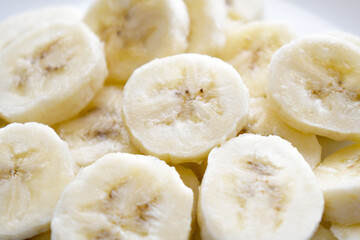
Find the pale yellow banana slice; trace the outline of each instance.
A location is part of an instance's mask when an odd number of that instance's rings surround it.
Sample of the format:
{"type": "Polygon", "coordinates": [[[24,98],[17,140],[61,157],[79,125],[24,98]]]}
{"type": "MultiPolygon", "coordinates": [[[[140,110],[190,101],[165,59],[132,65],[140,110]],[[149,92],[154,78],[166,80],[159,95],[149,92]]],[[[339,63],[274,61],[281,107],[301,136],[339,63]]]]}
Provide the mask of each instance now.
{"type": "Polygon", "coordinates": [[[125,85],[123,103],[123,119],[128,129],[133,143],[141,152],[157,156],[161,159],[174,164],[186,162],[201,162],[207,155],[213,147],[222,143],[227,139],[232,137],[245,126],[248,109],[248,92],[239,75],[230,65],[218,59],[203,55],[195,54],[182,54],[155,60],[137,69],[125,85]]]}
{"type": "Polygon", "coordinates": [[[111,153],[103,157],[91,165],[80,171],[75,180],[65,188],[55,211],[51,226],[51,240],[104,239],[133,239],[184,240],[188,239],[191,228],[191,212],[193,204],[193,194],[191,189],[185,186],[175,169],[169,166],[164,162],[154,157],[121,153],[111,153]]]}
{"type": "Polygon", "coordinates": [[[305,134],[296,130],[283,122],[272,108],[269,102],[264,98],[251,98],[249,104],[249,115],[248,122],[242,132],[245,132],[263,135],[277,135],[290,142],[293,146],[297,148],[307,162],[312,168],[316,167],[321,160],[321,151],[322,149],[315,135],[313,134],[305,134]]]}
{"type": "Polygon", "coordinates": [[[337,224],[332,224],[330,229],[332,233],[337,237],[333,239],[342,240],[359,240],[360,238],[360,224],[345,226],[337,224]]]}
{"type": "Polygon", "coordinates": [[[127,81],[134,70],[149,61],[155,58],[167,56],[186,51],[187,45],[187,39],[189,32],[189,17],[183,0],[149,0],[145,1],[129,0],[96,0],[86,14],[84,20],[90,27],[105,43],[105,49],[109,72],[109,78],[116,81],[127,81]]]}
{"type": "Polygon", "coordinates": [[[240,74],[249,90],[250,96],[255,97],[266,96],[266,90],[268,69],[272,55],[276,51],[281,47],[295,38],[294,34],[289,27],[281,23],[269,22],[264,22],[260,21],[244,25],[235,29],[228,33],[226,43],[222,50],[217,56],[234,66],[235,68],[240,74]]]}
{"type": "Polygon", "coordinates": [[[248,22],[258,20],[261,18],[264,10],[264,0],[222,0],[226,2],[227,10],[227,18],[232,21],[245,23],[248,22]]]}
{"type": "Polygon", "coordinates": [[[39,25],[53,21],[59,20],[63,20],[76,22],[81,20],[81,14],[74,9],[70,7],[58,6],[54,7],[45,8],[33,11],[26,12],[12,17],[7,19],[0,23],[0,52],[8,45],[22,35],[28,31],[39,26],[39,25]]]}
{"type": "Polygon", "coordinates": [[[360,193],[360,178],[359,174],[360,170],[359,160],[360,156],[360,144],[354,144],[338,151],[324,159],[314,171],[318,179],[319,183],[324,195],[325,201],[324,220],[329,222],[347,225],[360,223],[360,213],[359,209],[360,193]]]}
{"type": "Polygon", "coordinates": [[[121,152],[133,153],[135,154],[139,152],[133,145],[121,118],[122,90],[120,87],[112,86],[106,86],[100,90],[96,96],[85,109],[81,112],[79,116],[74,119],[62,123],[55,127],[55,129],[61,138],[68,143],[72,156],[76,164],[80,167],[84,167],[90,165],[101,157],[108,153],[121,152]]]}
{"type": "Polygon", "coordinates": [[[81,111],[90,101],[101,87],[107,74],[106,65],[102,45],[96,35],[83,23],[54,22],[30,31],[19,38],[5,49],[0,56],[0,117],[10,122],[23,122],[34,121],[51,125],[66,120],[81,111]]]}
{"type": "Polygon", "coordinates": [[[268,95],[274,108],[283,120],[293,127],[304,132],[310,132],[336,140],[353,140],[360,139],[360,125],[358,124],[360,116],[360,48],[353,44],[339,38],[325,35],[312,35],[294,41],[281,48],[272,58],[269,70],[268,95]]]}
{"type": "Polygon", "coordinates": [[[197,221],[196,217],[197,207],[198,197],[199,187],[200,183],[197,177],[193,171],[187,168],[186,168],[179,165],[175,166],[175,168],[178,173],[179,173],[180,177],[185,185],[193,190],[194,198],[192,212],[192,216],[191,231],[190,236],[193,236],[197,228],[197,221]]]}
{"type": "Polygon", "coordinates": [[[245,134],[232,139],[210,152],[208,160],[208,166],[201,184],[199,195],[198,216],[203,240],[214,239],[224,240],[233,239],[246,239],[267,240],[271,239],[282,240],[299,240],[310,239],[316,230],[321,220],[324,204],[323,196],[320,189],[317,185],[316,179],[311,169],[299,152],[288,142],[276,136],[265,136],[245,134]]]}
{"type": "Polygon", "coordinates": [[[187,51],[188,52],[198,53],[210,55],[214,55],[218,53],[224,45],[226,40],[225,35],[224,26],[226,18],[226,6],[225,1],[221,0],[184,0],[187,6],[189,12],[190,20],[190,26],[189,45],[187,51]]]}
{"type": "Polygon", "coordinates": [[[317,230],[311,239],[312,240],[338,240],[333,234],[331,231],[325,228],[321,225],[320,224],[317,230]]]}
{"type": "Polygon", "coordinates": [[[23,239],[28,238],[49,230],[49,226],[55,206],[63,189],[74,177],[74,165],[67,144],[61,140],[51,128],[38,123],[28,123],[24,124],[14,123],[0,129],[0,239],[23,239]]]}

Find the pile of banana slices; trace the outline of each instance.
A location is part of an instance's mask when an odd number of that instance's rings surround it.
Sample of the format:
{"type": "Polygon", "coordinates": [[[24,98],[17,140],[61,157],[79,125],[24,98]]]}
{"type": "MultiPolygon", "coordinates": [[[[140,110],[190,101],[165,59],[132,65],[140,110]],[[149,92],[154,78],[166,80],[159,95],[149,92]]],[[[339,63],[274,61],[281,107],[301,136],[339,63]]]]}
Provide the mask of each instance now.
{"type": "Polygon", "coordinates": [[[0,240],[67,240],[188,240],[290,240],[360,240],[360,144],[355,142],[360,140],[360,38],[346,33],[328,32],[299,37],[288,26],[278,22],[260,21],[264,3],[260,0],[95,0],[83,16],[71,7],[56,7],[37,10],[12,17],[0,23],[0,240]],[[351,141],[350,145],[324,158],[318,136],[336,141],[351,141]]]}

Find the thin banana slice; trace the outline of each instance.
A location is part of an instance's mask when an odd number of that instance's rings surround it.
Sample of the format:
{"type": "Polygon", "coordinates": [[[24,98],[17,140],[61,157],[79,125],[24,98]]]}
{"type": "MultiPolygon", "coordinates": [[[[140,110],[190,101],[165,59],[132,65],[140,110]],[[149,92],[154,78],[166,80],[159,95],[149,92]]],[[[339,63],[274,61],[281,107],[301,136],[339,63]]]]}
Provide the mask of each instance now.
{"type": "Polygon", "coordinates": [[[344,225],[348,225],[360,223],[359,201],[360,199],[360,174],[359,176],[360,168],[359,162],[360,154],[360,144],[355,144],[340,150],[324,159],[318,167],[314,171],[317,177],[325,199],[325,203],[324,220],[327,221],[344,225]]]}
{"type": "Polygon", "coordinates": [[[76,164],[80,167],[84,167],[90,165],[101,157],[108,153],[123,152],[138,154],[139,152],[133,145],[121,118],[121,111],[122,97],[123,93],[121,87],[111,86],[105,86],[90,103],[80,114],[77,118],[65,122],[55,127],[55,129],[61,138],[68,143],[72,156],[76,164]]]}
{"type": "Polygon", "coordinates": [[[360,224],[345,226],[337,224],[332,224],[330,229],[332,233],[337,237],[333,239],[342,240],[359,240],[360,238],[360,224]]]}
{"type": "Polygon", "coordinates": [[[34,121],[51,125],[65,120],[77,114],[86,106],[102,86],[107,74],[106,65],[102,45],[98,39],[84,23],[71,23],[58,21],[35,29],[20,37],[5,49],[0,56],[0,116],[10,122],[23,122],[34,121]]]}
{"type": "Polygon", "coordinates": [[[193,236],[197,228],[197,221],[196,217],[197,207],[198,197],[199,187],[200,183],[197,177],[193,171],[187,168],[178,165],[174,167],[179,174],[181,179],[186,186],[192,189],[194,196],[193,206],[192,211],[192,216],[191,231],[190,236],[193,236]]]}
{"type": "Polygon", "coordinates": [[[336,37],[324,35],[313,35],[296,40],[280,49],[273,57],[270,65],[269,72],[268,95],[272,104],[282,119],[294,128],[304,132],[310,132],[336,140],[356,140],[360,139],[360,126],[358,123],[360,116],[360,48],[349,42],[336,37]]]}
{"type": "Polygon", "coordinates": [[[221,50],[225,43],[226,39],[225,35],[224,26],[226,18],[226,6],[225,1],[219,0],[184,0],[187,6],[189,12],[190,18],[190,27],[189,44],[187,52],[200,53],[214,56],[216,54],[221,50]]]}
{"type": "Polygon", "coordinates": [[[23,239],[28,238],[49,230],[49,226],[55,206],[63,189],[74,177],[74,165],[67,144],[61,140],[51,128],[38,123],[28,123],[24,124],[14,123],[0,129],[0,239],[23,239]]]}
{"type": "Polygon", "coordinates": [[[145,1],[129,0],[97,0],[90,8],[86,14],[84,20],[90,27],[105,43],[105,49],[107,61],[109,69],[109,78],[113,80],[125,82],[136,68],[155,58],[167,56],[186,51],[187,45],[187,39],[189,32],[189,17],[183,0],[149,0],[145,1]]]}
{"type": "Polygon", "coordinates": [[[246,239],[267,240],[271,239],[282,240],[299,240],[310,239],[316,230],[321,220],[324,204],[323,196],[320,189],[317,185],[316,179],[311,169],[298,151],[288,142],[276,136],[263,137],[259,135],[245,134],[230,140],[218,148],[214,148],[209,155],[207,168],[201,184],[199,195],[198,216],[203,240],[214,239],[224,240],[231,239],[246,239]]]}
{"type": "Polygon", "coordinates": [[[264,10],[264,0],[222,0],[226,2],[227,10],[227,18],[232,21],[244,23],[253,21],[258,20],[261,18],[264,10]]]}
{"type": "Polygon", "coordinates": [[[317,230],[311,239],[312,240],[338,240],[333,234],[330,230],[327,229],[320,225],[319,226],[317,230]]]}
{"type": "Polygon", "coordinates": [[[65,188],[55,211],[51,226],[52,233],[51,240],[104,239],[163,239],[184,240],[188,239],[191,228],[191,212],[193,204],[193,194],[191,189],[185,186],[175,169],[169,166],[164,162],[154,157],[121,153],[112,153],[103,157],[93,164],[83,169],[74,181],[65,188]]]}
{"type": "Polygon", "coordinates": [[[246,117],[248,110],[248,92],[239,75],[230,65],[218,59],[203,55],[195,54],[182,54],[155,60],[137,69],[125,85],[123,103],[123,119],[128,129],[133,143],[141,152],[156,156],[170,163],[176,164],[186,162],[201,162],[208,154],[213,147],[236,135],[246,123],[246,117]]]}
{"type": "Polygon", "coordinates": [[[64,20],[76,22],[81,20],[81,14],[74,9],[70,7],[59,6],[53,7],[45,8],[33,11],[26,12],[12,17],[7,19],[0,23],[0,33],[1,31],[0,40],[0,52],[7,46],[17,39],[17,38],[25,33],[30,30],[37,27],[42,24],[52,21],[60,20],[64,20]]]}
{"type": "Polygon", "coordinates": [[[311,168],[315,168],[321,160],[321,155],[322,149],[315,135],[313,134],[305,134],[294,129],[281,120],[265,98],[251,98],[249,103],[249,118],[246,127],[241,131],[244,132],[258,134],[267,136],[270,135],[277,135],[290,142],[293,146],[297,148],[307,162],[311,167],[311,168]]]}
{"type": "Polygon", "coordinates": [[[269,22],[263,22],[261,21],[248,24],[231,31],[227,36],[226,44],[218,56],[225,61],[233,65],[240,74],[249,90],[251,97],[260,97],[266,95],[266,90],[268,70],[272,55],[282,46],[288,43],[296,37],[288,26],[281,23],[269,22]]]}

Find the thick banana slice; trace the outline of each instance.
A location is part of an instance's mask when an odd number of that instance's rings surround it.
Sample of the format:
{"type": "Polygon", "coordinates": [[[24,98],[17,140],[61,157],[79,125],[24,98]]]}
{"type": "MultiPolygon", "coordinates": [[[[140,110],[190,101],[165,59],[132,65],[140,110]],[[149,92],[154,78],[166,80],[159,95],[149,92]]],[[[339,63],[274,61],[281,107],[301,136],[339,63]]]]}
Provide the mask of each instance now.
{"type": "Polygon", "coordinates": [[[324,204],[323,196],[317,184],[316,179],[311,169],[298,151],[288,142],[276,136],[263,137],[259,135],[245,134],[230,140],[218,148],[214,148],[209,155],[207,168],[201,184],[199,195],[198,218],[203,240],[212,239],[246,239],[267,240],[271,239],[282,240],[299,240],[310,239],[316,230],[321,220],[324,204]]]}
{"type": "Polygon", "coordinates": [[[226,2],[227,10],[227,16],[231,21],[240,22],[244,23],[260,19],[262,16],[264,9],[264,0],[222,0],[226,2]]]}
{"type": "Polygon", "coordinates": [[[206,157],[213,147],[236,135],[246,123],[246,117],[248,110],[248,92],[239,75],[230,65],[218,59],[203,55],[195,54],[181,54],[155,60],[137,69],[125,85],[123,103],[123,119],[128,129],[133,143],[143,153],[154,155],[170,163],[176,164],[186,162],[199,162],[206,157]]]}
{"type": "Polygon", "coordinates": [[[20,37],[5,49],[0,56],[0,116],[10,122],[22,122],[35,121],[51,125],[69,118],[81,111],[90,101],[101,87],[107,74],[106,65],[102,45],[98,39],[85,24],[81,23],[54,22],[35,29],[20,37]]]}
{"type": "Polygon", "coordinates": [[[224,0],[184,0],[187,6],[189,12],[190,18],[190,27],[189,44],[187,52],[200,53],[214,56],[216,54],[221,50],[225,43],[226,38],[225,35],[224,26],[226,18],[226,5],[224,0]]]}
{"type": "Polygon", "coordinates": [[[14,123],[0,129],[0,239],[25,239],[49,230],[49,226],[55,206],[63,189],[74,177],[74,165],[67,144],[61,140],[51,128],[38,123],[28,123],[24,124],[14,123]]]}
{"type": "Polygon", "coordinates": [[[53,21],[59,20],[74,21],[81,21],[81,14],[74,9],[70,7],[58,7],[51,7],[33,11],[23,13],[12,17],[7,19],[0,23],[0,33],[1,31],[0,40],[0,52],[8,45],[22,35],[28,31],[39,26],[39,25],[53,21]]]}
{"type": "Polygon", "coordinates": [[[189,32],[189,18],[185,4],[182,0],[149,0],[145,1],[129,0],[97,0],[90,8],[86,14],[84,20],[90,27],[105,43],[105,49],[107,61],[109,69],[109,78],[116,81],[126,81],[130,76],[134,70],[152,59],[171,55],[185,51],[187,47],[187,39],[189,32]]]}
{"type": "Polygon", "coordinates": [[[175,168],[178,173],[179,173],[180,177],[185,185],[193,190],[194,198],[192,212],[192,216],[191,231],[190,236],[193,236],[197,228],[197,221],[196,217],[197,207],[198,198],[199,186],[200,185],[199,181],[197,177],[193,171],[187,168],[186,168],[179,165],[175,166],[175,168]]]}
{"type": "Polygon", "coordinates": [[[319,226],[317,230],[311,239],[312,240],[338,240],[333,234],[330,230],[327,229],[320,225],[319,226]]]}
{"type": "Polygon", "coordinates": [[[63,123],[55,127],[55,129],[61,138],[68,143],[73,159],[79,167],[84,167],[90,165],[101,157],[108,153],[123,152],[138,154],[139,152],[133,145],[128,134],[121,117],[122,91],[121,87],[111,86],[107,86],[102,89],[99,92],[86,108],[82,111],[78,117],[63,123]]]}
{"type": "Polygon", "coordinates": [[[309,165],[313,168],[321,161],[321,155],[322,149],[315,135],[313,134],[305,134],[298,131],[289,126],[281,120],[265,98],[251,98],[249,103],[249,117],[248,122],[246,126],[241,132],[245,132],[263,135],[267,136],[270,135],[275,135],[279,136],[293,144],[303,156],[309,165]]]}
{"type": "Polygon", "coordinates": [[[294,128],[304,132],[310,132],[336,140],[353,140],[360,139],[360,125],[358,124],[360,116],[360,49],[353,44],[339,38],[325,35],[313,35],[296,40],[280,49],[273,57],[270,65],[269,72],[268,95],[274,107],[282,119],[294,128]]]}
{"type": "Polygon", "coordinates": [[[324,195],[325,201],[324,220],[329,222],[347,225],[360,223],[359,201],[360,197],[360,178],[359,174],[360,170],[359,160],[360,156],[360,144],[354,144],[338,151],[324,159],[314,171],[318,179],[319,183],[324,195]]]}
{"type": "Polygon", "coordinates": [[[268,74],[268,69],[272,55],[282,46],[295,38],[295,36],[291,30],[285,25],[279,23],[267,22],[254,22],[237,28],[228,33],[226,43],[218,57],[234,66],[237,71],[239,72],[250,92],[250,96],[255,97],[265,96],[268,74]]]}
{"type": "Polygon", "coordinates": [[[188,239],[191,228],[191,212],[193,204],[193,194],[191,189],[185,186],[175,169],[155,157],[120,153],[106,155],[93,164],[83,169],[74,181],[65,188],[55,211],[51,225],[52,235],[52,240],[103,239],[174,239],[188,239]]]}
{"type": "Polygon", "coordinates": [[[342,240],[359,240],[360,238],[360,224],[345,226],[337,224],[332,224],[330,229],[332,233],[337,237],[333,239],[342,240]]]}

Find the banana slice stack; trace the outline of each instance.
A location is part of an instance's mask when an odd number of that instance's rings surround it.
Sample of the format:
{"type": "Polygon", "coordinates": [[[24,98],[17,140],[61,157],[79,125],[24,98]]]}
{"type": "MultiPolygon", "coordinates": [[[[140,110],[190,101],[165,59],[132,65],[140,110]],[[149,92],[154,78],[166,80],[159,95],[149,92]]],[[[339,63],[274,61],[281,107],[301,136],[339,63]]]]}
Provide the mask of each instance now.
{"type": "Polygon", "coordinates": [[[94,0],[83,16],[71,7],[52,7],[24,13],[0,22],[0,239],[7,240],[113,240],[118,239],[141,240],[232,240],[236,239],[259,240],[360,240],[360,162],[360,50],[360,38],[347,33],[330,31],[298,38],[291,27],[278,22],[260,21],[264,6],[263,0],[94,0]],[[328,141],[336,142],[339,150],[332,154],[321,155],[328,141]]]}

